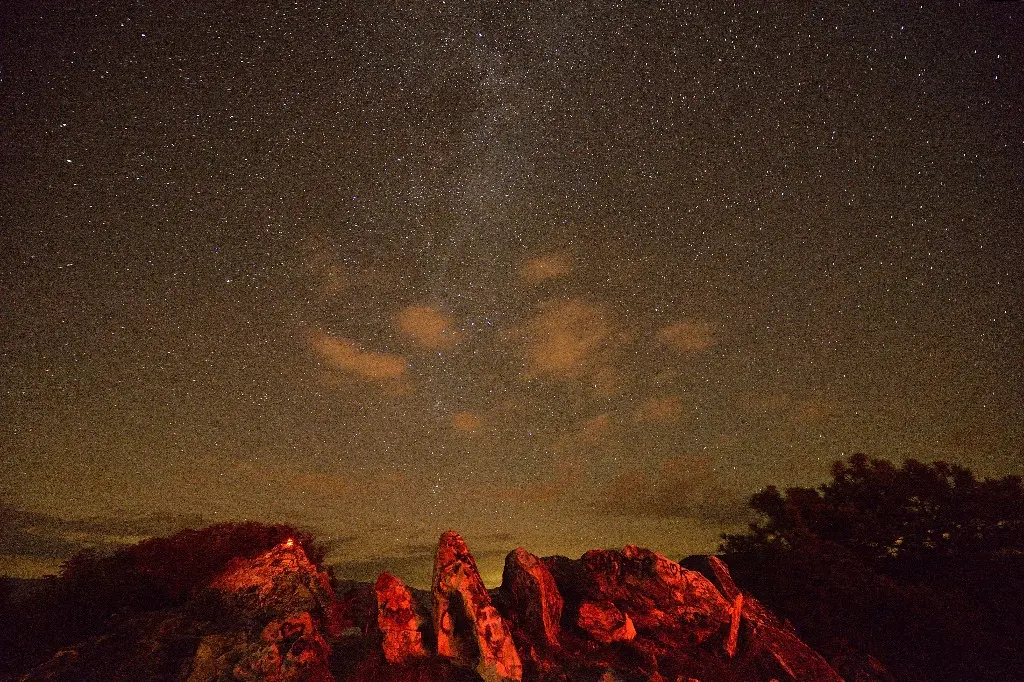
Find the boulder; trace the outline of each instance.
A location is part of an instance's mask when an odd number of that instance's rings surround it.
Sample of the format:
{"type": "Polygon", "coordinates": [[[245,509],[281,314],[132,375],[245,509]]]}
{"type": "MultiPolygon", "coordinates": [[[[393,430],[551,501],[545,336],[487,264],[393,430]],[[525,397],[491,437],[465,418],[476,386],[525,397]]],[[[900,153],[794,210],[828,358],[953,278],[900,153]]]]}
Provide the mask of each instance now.
{"type": "Polygon", "coordinates": [[[232,561],[219,576],[212,581],[211,587],[225,593],[245,607],[262,610],[281,615],[299,611],[310,611],[321,615],[329,610],[336,599],[328,575],[319,569],[309,560],[301,546],[290,539],[254,558],[232,561]]]}
{"type": "Polygon", "coordinates": [[[611,601],[630,616],[638,632],[662,631],[700,643],[727,627],[731,620],[732,607],[710,581],[698,572],[685,569],[675,562],[650,550],[630,545],[621,550],[593,550],[584,554],[581,559],[590,582],[590,601],[611,601]]]}
{"type": "Polygon", "coordinates": [[[322,617],[333,609],[335,598],[328,575],[309,561],[301,546],[289,540],[254,558],[232,562],[210,585],[223,593],[238,610],[260,616],[265,625],[254,633],[250,628],[260,620],[251,623],[249,627],[227,634],[209,635],[200,641],[190,669],[189,682],[211,682],[222,679],[263,680],[270,682],[326,682],[335,680],[329,669],[330,647],[323,634],[322,617]]]}
{"type": "Polygon", "coordinates": [[[729,634],[725,643],[726,652],[732,657],[738,652],[740,639],[744,642],[745,651],[741,652],[743,659],[762,659],[769,667],[776,668],[780,678],[793,681],[822,682],[842,682],[842,678],[821,655],[802,642],[791,627],[783,623],[752,595],[742,593],[736,585],[725,562],[715,556],[687,557],[684,563],[705,575],[724,597],[733,601],[733,606],[729,634]]]}
{"type": "Polygon", "coordinates": [[[256,682],[326,682],[334,680],[328,665],[330,649],[307,611],[269,622],[264,628],[259,641],[251,644],[241,644],[238,659],[232,670],[234,679],[256,682]]]}
{"type": "Polygon", "coordinates": [[[518,548],[506,556],[500,591],[504,602],[509,606],[508,612],[515,627],[526,634],[532,642],[551,647],[557,646],[564,601],[549,570],[539,558],[522,548],[518,548]]]}
{"type": "Polygon", "coordinates": [[[375,587],[377,602],[377,624],[383,635],[382,646],[386,660],[390,663],[405,663],[428,655],[424,643],[423,631],[424,619],[416,612],[415,603],[410,589],[398,578],[388,573],[381,573],[376,582],[375,587]]]}
{"type": "Polygon", "coordinates": [[[636,631],[630,616],[619,610],[613,603],[608,601],[594,602],[585,601],[580,605],[576,624],[596,641],[602,644],[608,644],[618,641],[632,641],[636,635],[636,631]]]}
{"type": "Polygon", "coordinates": [[[510,629],[493,605],[480,576],[474,560],[461,536],[456,531],[447,531],[441,536],[435,560],[432,592],[437,643],[437,653],[459,665],[473,669],[487,682],[518,681],[522,679],[522,663],[513,642],[510,629]]]}

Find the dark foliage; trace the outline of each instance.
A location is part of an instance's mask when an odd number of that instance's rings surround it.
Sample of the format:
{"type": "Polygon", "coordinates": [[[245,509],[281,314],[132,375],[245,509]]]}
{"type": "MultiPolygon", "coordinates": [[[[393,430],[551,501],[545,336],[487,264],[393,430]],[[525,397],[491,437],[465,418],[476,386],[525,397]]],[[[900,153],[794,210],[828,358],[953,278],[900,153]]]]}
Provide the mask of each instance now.
{"type": "Polygon", "coordinates": [[[898,468],[889,462],[856,455],[833,465],[833,481],[816,488],[765,489],[752,497],[749,505],[761,515],[746,534],[727,535],[721,549],[738,582],[773,609],[791,620],[808,643],[830,656],[856,649],[879,657],[896,677],[906,680],[1024,680],[1024,658],[1019,642],[1024,641],[1024,491],[1019,476],[980,481],[965,468],[940,462],[925,464],[911,459],[898,468]]]}
{"type": "Polygon", "coordinates": [[[0,606],[0,677],[21,671],[46,659],[60,648],[102,632],[114,615],[120,620],[178,605],[204,590],[211,580],[235,557],[253,557],[290,537],[300,543],[313,563],[321,563],[326,550],[308,534],[290,526],[247,522],[218,524],[198,530],[184,530],[170,537],[150,539],[105,555],[89,550],[78,553],[63,564],[60,576],[51,577],[26,600],[17,600],[8,595],[0,606]]]}

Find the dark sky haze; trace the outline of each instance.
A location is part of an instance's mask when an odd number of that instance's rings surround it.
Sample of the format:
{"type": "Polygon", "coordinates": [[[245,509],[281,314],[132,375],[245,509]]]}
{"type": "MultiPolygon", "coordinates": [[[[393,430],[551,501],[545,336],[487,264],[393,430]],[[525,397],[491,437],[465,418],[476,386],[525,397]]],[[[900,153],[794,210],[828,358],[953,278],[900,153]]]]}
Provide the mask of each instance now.
{"type": "Polygon", "coordinates": [[[988,476],[1024,473],[1024,308],[1024,4],[1014,2],[838,3],[541,2],[77,2],[5,3],[0,11],[0,573],[41,575],[84,546],[108,547],[195,524],[248,518],[301,524],[330,539],[339,576],[366,578],[385,568],[422,585],[439,532],[459,528],[493,584],[505,553],[519,544],[540,555],[636,543],[675,556],[714,550],[719,532],[745,524],[744,499],[763,485],[819,484],[833,460],[859,451],[897,461],[946,459],[988,476]]]}

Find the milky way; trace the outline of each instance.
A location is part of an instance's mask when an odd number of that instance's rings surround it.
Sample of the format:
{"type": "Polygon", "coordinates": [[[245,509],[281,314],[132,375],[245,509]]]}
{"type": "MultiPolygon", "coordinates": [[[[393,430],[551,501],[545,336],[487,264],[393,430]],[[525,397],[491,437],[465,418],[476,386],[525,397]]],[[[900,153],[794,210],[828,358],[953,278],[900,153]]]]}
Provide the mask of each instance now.
{"type": "Polygon", "coordinates": [[[858,451],[891,459],[947,459],[987,475],[1022,474],[1022,196],[1024,180],[1024,14],[1019,3],[800,6],[598,2],[557,7],[530,3],[93,3],[3,8],[0,73],[3,473],[2,571],[38,576],[84,545],[106,547],[193,524],[245,518],[300,523],[329,539],[339,576],[368,577],[384,567],[422,584],[437,535],[450,526],[463,532],[492,582],[505,552],[519,544],[540,555],[636,542],[672,555],[712,550],[719,532],[744,525],[743,499],[765,485],[815,484],[827,478],[830,461],[858,451]]]}

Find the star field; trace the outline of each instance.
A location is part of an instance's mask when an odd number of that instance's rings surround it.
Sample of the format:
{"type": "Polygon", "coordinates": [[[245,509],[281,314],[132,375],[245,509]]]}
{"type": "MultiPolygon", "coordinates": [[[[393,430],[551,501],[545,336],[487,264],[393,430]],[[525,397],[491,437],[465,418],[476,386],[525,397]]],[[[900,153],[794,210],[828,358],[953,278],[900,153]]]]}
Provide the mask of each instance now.
{"type": "Polygon", "coordinates": [[[830,461],[857,451],[888,458],[947,459],[986,475],[1022,474],[1022,190],[1024,186],[1024,16],[1020,3],[830,4],[826,7],[681,3],[447,3],[68,3],[0,9],[0,243],[3,533],[0,570],[19,575],[43,574],[82,546],[104,547],[195,523],[247,518],[303,524],[330,541],[338,575],[363,578],[385,568],[422,583],[437,534],[451,526],[463,532],[491,582],[512,546],[547,555],[636,542],[674,556],[712,550],[720,532],[744,524],[744,497],[766,485],[814,484],[826,478],[830,461]]]}

